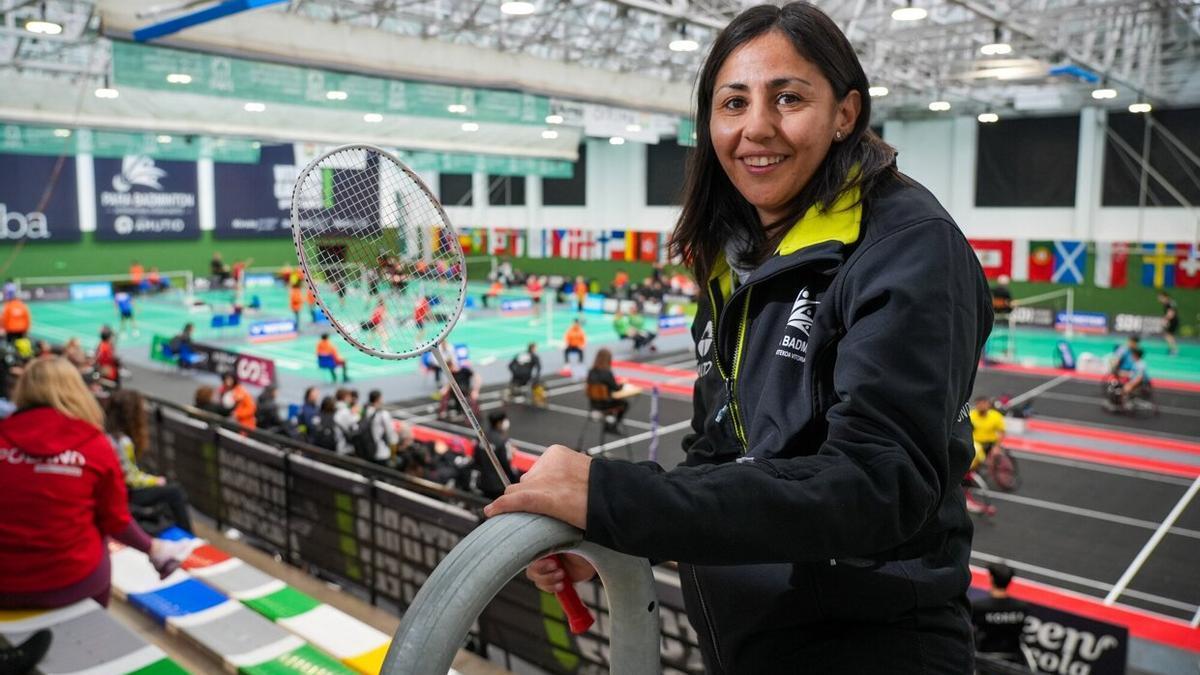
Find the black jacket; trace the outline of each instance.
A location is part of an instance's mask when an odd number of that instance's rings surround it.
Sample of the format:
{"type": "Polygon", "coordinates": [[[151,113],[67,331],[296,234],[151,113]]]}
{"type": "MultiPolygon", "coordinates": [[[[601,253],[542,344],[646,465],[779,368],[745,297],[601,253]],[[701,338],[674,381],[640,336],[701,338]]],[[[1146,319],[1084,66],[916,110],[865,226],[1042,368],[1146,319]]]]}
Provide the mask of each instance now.
{"type": "Polygon", "coordinates": [[[969,243],[934,197],[921,187],[891,179],[856,209],[845,209],[855,196],[844,196],[827,215],[810,212],[785,238],[779,251],[733,291],[727,266],[718,267],[692,327],[699,362],[691,434],[685,439],[686,463],[667,473],[654,465],[598,460],[591,467],[586,538],[619,551],[679,562],[688,615],[698,634],[711,673],[819,672],[938,673],[971,672],[971,633],[966,592],[972,529],[959,484],[974,454],[966,411],[979,356],[993,320],[987,283],[969,243]]]}

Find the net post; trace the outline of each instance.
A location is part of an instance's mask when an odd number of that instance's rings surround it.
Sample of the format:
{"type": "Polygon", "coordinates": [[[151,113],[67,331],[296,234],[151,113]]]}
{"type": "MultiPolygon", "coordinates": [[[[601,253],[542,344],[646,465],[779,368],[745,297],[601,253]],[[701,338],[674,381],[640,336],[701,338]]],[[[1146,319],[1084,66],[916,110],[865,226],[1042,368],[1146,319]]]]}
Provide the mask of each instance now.
{"type": "Polygon", "coordinates": [[[184,293],[185,305],[190,308],[194,302],[194,272],[191,270],[184,270],[184,293]]]}
{"type": "Polygon", "coordinates": [[[1069,340],[1073,337],[1074,313],[1074,290],[1067,288],[1066,305],[1067,321],[1066,336],[1069,340]]]}
{"type": "Polygon", "coordinates": [[[1008,325],[1008,329],[1006,337],[1006,346],[1005,351],[1008,362],[1016,362],[1016,322],[1015,311],[1010,310],[1007,321],[1008,325]]]}

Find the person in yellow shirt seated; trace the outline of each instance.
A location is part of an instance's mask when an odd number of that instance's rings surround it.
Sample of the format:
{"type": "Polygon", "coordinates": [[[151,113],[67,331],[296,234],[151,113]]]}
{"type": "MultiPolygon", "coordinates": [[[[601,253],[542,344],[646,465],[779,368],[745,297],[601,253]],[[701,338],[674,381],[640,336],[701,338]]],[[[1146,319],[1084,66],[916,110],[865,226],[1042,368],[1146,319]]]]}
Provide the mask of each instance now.
{"type": "Polygon", "coordinates": [[[1005,416],[993,407],[991,399],[987,397],[977,397],[974,407],[969,414],[972,427],[972,434],[976,449],[976,456],[972,469],[981,464],[994,446],[1002,442],[1005,435],[1005,416]]]}

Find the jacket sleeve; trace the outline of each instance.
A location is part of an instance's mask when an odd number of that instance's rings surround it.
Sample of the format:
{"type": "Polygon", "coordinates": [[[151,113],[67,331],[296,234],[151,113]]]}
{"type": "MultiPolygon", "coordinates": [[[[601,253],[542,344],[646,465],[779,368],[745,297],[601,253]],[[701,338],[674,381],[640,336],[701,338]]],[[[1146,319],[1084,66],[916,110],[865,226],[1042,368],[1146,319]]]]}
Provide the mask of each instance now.
{"type": "MultiPolygon", "coordinates": [[[[800,447],[791,458],[753,459],[754,447],[740,462],[657,471],[647,466],[601,460],[591,463],[586,538],[624,553],[704,564],[745,564],[869,556],[892,549],[913,537],[934,513],[946,491],[956,488],[958,476],[951,476],[950,437],[959,409],[967,398],[988,315],[980,289],[983,281],[976,258],[953,223],[939,221],[910,226],[873,243],[847,273],[839,296],[844,333],[837,350],[833,378],[838,400],[827,413],[828,435],[814,454],[800,447]]],[[[764,397],[787,401],[790,392],[768,392],[764,397]]],[[[952,461],[965,469],[966,457],[952,461]]]]}
{"type": "Polygon", "coordinates": [[[159,477],[141,470],[137,465],[133,443],[125,436],[120,436],[114,442],[114,448],[120,462],[126,486],[130,488],[140,488],[156,486],[159,482],[159,477]]]}
{"type": "Polygon", "coordinates": [[[94,465],[96,473],[96,482],[93,489],[93,495],[96,513],[96,524],[101,533],[110,536],[115,535],[126,528],[132,519],[128,509],[128,500],[124,476],[107,436],[99,435],[90,444],[92,452],[88,456],[87,460],[94,465]]]}

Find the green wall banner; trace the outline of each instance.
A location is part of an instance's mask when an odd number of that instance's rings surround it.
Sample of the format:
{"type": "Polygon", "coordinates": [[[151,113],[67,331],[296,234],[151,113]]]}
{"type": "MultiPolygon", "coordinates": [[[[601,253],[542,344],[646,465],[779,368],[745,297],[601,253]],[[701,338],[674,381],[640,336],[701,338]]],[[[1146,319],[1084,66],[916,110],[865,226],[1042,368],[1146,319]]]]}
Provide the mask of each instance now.
{"type": "Polygon", "coordinates": [[[514,124],[542,125],[550,107],[548,97],[511,91],[453,86],[351,74],[124,42],[114,40],[112,64],[114,85],[154,90],[165,90],[255,101],[318,106],[329,108],[426,117],[455,118],[514,124]],[[191,79],[187,85],[168,83],[167,75],[188,75],[191,79]],[[449,111],[450,105],[465,106],[465,111],[458,113],[449,111]]]}
{"type": "Polygon", "coordinates": [[[416,151],[397,151],[397,158],[416,171],[434,171],[447,174],[471,174],[475,172],[481,172],[497,176],[517,176],[534,175],[549,178],[572,178],[574,165],[572,161],[540,158],[416,151]]]}
{"type": "Polygon", "coordinates": [[[203,136],[61,128],[10,124],[0,125],[0,153],[10,153],[57,156],[84,153],[100,158],[119,158],[129,155],[142,155],[164,160],[193,161],[204,158],[230,163],[258,163],[259,143],[241,139],[212,138],[203,136]]]}

